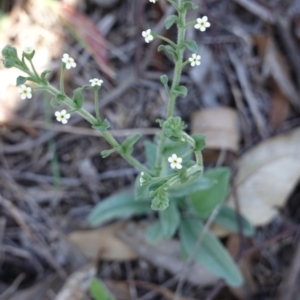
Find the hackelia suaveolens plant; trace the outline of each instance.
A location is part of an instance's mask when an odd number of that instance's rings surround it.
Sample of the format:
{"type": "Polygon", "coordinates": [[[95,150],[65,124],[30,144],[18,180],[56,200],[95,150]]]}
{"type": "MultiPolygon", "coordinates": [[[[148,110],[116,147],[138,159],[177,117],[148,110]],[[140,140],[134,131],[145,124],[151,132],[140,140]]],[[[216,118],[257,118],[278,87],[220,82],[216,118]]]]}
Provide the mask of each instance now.
{"type": "Polygon", "coordinates": [[[173,169],[182,169],[182,158],[177,156],[176,154],[171,154],[173,155],[168,158],[168,162],[170,163],[170,167],[173,169]]]}
{"type": "Polygon", "coordinates": [[[190,64],[192,67],[197,66],[201,65],[200,64],[200,62],[201,56],[196,54],[191,54],[193,55],[189,58],[190,64]]]}
{"type": "Polygon", "coordinates": [[[62,110],[61,112],[57,111],[56,110],[55,114],[57,121],[62,123],[63,124],[67,124],[68,121],[70,117],[70,113],[69,115],[66,110],[62,110]]]}
{"type": "Polygon", "coordinates": [[[207,29],[206,28],[210,27],[211,24],[208,21],[208,20],[207,16],[203,16],[202,18],[197,18],[196,22],[197,22],[194,26],[194,28],[198,29],[203,32],[207,29]]]}
{"type": "Polygon", "coordinates": [[[142,36],[145,38],[145,42],[147,43],[151,42],[154,38],[152,34],[151,33],[151,29],[149,29],[147,30],[142,32],[142,36]]]}
{"type": "Polygon", "coordinates": [[[101,87],[103,83],[103,80],[95,78],[94,79],[90,79],[89,81],[92,87],[97,86],[101,87]]]}
{"type": "Polygon", "coordinates": [[[69,56],[70,55],[66,53],[63,55],[62,62],[65,63],[66,69],[68,69],[75,68],[76,66],[76,64],[73,58],[69,56]]]}
{"type": "Polygon", "coordinates": [[[23,100],[27,98],[29,99],[32,98],[31,88],[25,85],[21,85],[18,90],[20,94],[21,99],[23,100]]]}

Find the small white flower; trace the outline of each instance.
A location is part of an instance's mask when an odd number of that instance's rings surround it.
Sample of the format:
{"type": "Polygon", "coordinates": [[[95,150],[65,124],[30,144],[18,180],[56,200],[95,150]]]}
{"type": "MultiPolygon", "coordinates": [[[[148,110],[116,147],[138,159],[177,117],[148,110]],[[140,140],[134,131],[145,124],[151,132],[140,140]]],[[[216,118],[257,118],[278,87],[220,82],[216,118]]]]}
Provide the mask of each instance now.
{"type": "Polygon", "coordinates": [[[196,19],[197,24],[194,25],[194,28],[198,29],[203,32],[207,29],[206,28],[210,27],[211,24],[208,21],[208,20],[207,16],[203,16],[202,18],[197,18],[197,21],[196,19]]]}
{"type": "Polygon", "coordinates": [[[76,64],[73,58],[68,55],[70,54],[65,53],[64,55],[63,53],[62,63],[63,61],[66,65],[66,69],[69,69],[73,67],[74,69],[76,66],[76,64]]]}
{"type": "Polygon", "coordinates": [[[100,87],[103,83],[103,80],[95,78],[88,81],[91,82],[91,86],[93,87],[97,85],[98,86],[100,87]]]}
{"type": "Polygon", "coordinates": [[[34,50],[34,48],[30,46],[25,46],[23,50],[23,52],[25,52],[27,54],[31,54],[34,50]]]}
{"type": "Polygon", "coordinates": [[[63,124],[67,124],[68,121],[70,117],[70,113],[69,115],[66,110],[62,110],[61,112],[57,111],[56,110],[55,114],[57,121],[62,123],[63,124]]]}
{"type": "Polygon", "coordinates": [[[178,169],[182,169],[182,158],[176,156],[178,155],[174,154],[171,154],[173,155],[169,157],[168,160],[170,164],[170,167],[173,169],[177,168],[178,169]]]}
{"type": "Polygon", "coordinates": [[[147,43],[151,42],[154,38],[151,34],[151,29],[149,29],[147,30],[142,32],[142,36],[145,38],[145,42],[147,43]]]}
{"type": "Polygon", "coordinates": [[[143,179],[144,173],[145,172],[141,172],[140,177],[140,186],[142,186],[145,181],[144,177],[143,179]]]}
{"type": "Polygon", "coordinates": [[[197,66],[201,65],[200,64],[200,62],[201,56],[196,54],[192,54],[192,55],[189,59],[190,62],[192,67],[197,66]]]}
{"type": "Polygon", "coordinates": [[[149,0],[150,2],[155,3],[157,1],[155,0],[149,0]]]}
{"type": "Polygon", "coordinates": [[[21,85],[19,89],[18,90],[21,96],[22,101],[23,100],[27,98],[29,99],[32,98],[31,88],[25,85],[21,85]]]}

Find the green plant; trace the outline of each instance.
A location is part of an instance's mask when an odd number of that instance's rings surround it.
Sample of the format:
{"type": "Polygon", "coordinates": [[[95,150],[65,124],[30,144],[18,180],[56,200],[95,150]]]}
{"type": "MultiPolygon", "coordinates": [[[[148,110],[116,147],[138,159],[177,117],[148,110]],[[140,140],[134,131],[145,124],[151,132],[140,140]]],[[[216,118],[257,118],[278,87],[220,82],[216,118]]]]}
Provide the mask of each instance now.
{"type": "Polygon", "coordinates": [[[91,280],[90,287],[90,293],[94,300],[115,300],[115,298],[110,295],[101,281],[95,278],[91,280]]]}
{"type": "MultiPolygon", "coordinates": [[[[185,97],[188,92],[185,86],[180,85],[180,78],[183,69],[189,64],[193,67],[200,65],[200,57],[197,53],[198,49],[196,42],[185,38],[186,29],[191,26],[203,31],[210,26],[206,16],[190,22],[186,23],[186,13],[188,9],[197,9],[192,1],[178,0],[177,4],[172,0],[167,0],[174,7],[178,14],[166,17],[165,24],[166,29],[176,24],[178,30],[178,34],[176,43],[149,30],[141,32],[146,42],[150,42],[154,39],[160,39],[167,44],[158,46],[158,51],[164,51],[173,58],[175,66],[173,78],[170,84],[167,75],[162,75],[160,79],[164,86],[169,99],[167,114],[165,120],[157,120],[162,130],[157,135],[154,142],[146,141],[145,146],[145,153],[148,167],[141,163],[132,156],[134,146],[142,136],[138,134],[128,137],[123,143],[119,143],[112,135],[109,130],[109,122],[101,117],[98,102],[98,93],[104,81],[95,78],[90,80],[91,84],[80,87],[74,90],[73,97],[67,96],[64,90],[64,75],[66,70],[76,67],[75,61],[67,54],[63,54],[61,70],[60,89],[53,87],[48,81],[46,77],[51,71],[46,70],[39,75],[35,69],[32,61],[35,51],[30,47],[25,48],[20,59],[17,54],[17,50],[8,44],[2,51],[5,66],[18,68],[25,73],[28,77],[18,76],[17,83],[22,99],[31,98],[31,87],[26,86],[25,82],[30,81],[34,83],[33,89],[45,90],[54,96],[51,101],[52,106],[57,107],[63,105],[69,106],[70,110],[57,111],[55,115],[58,121],[66,124],[72,113],[76,112],[83,116],[95,130],[100,131],[112,148],[101,152],[104,158],[115,152],[119,153],[126,161],[141,172],[136,181],[134,191],[130,190],[110,197],[96,205],[89,217],[90,224],[95,226],[117,217],[126,217],[138,214],[144,214],[152,210],[158,211],[158,220],[147,229],[146,234],[149,242],[157,242],[162,238],[172,238],[179,233],[183,257],[188,257],[195,251],[194,258],[208,268],[216,275],[225,279],[228,284],[236,286],[242,283],[240,271],[219,240],[206,228],[200,247],[195,247],[198,238],[204,226],[203,224],[211,215],[216,216],[215,222],[219,223],[234,231],[238,230],[236,215],[230,208],[222,205],[227,193],[230,173],[228,168],[215,168],[203,174],[202,150],[205,146],[205,138],[202,134],[189,135],[185,130],[186,126],[180,117],[173,115],[177,97],[185,97]],[[94,89],[95,117],[83,108],[84,99],[83,91],[88,88],[94,89]],[[184,54],[186,50],[194,52],[188,59],[184,61],[184,54]]],[[[247,221],[243,220],[244,233],[250,235],[253,230],[251,226],[247,221]]],[[[155,4],[156,0],[149,1],[155,4]]]]}

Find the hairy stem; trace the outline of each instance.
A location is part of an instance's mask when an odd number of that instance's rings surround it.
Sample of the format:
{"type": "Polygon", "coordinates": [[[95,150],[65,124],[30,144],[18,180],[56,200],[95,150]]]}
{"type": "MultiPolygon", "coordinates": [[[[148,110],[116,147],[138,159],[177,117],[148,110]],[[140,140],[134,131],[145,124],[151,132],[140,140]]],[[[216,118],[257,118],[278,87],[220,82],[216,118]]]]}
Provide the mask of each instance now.
{"type": "MultiPolygon", "coordinates": [[[[118,142],[112,135],[109,131],[105,131],[101,133],[106,140],[127,162],[140,171],[142,171],[151,174],[152,172],[146,167],[134,158],[132,155],[128,154],[122,152],[120,145],[118,142]]],[[[91,124],[94,126],[97,126],[99,122],[96,118],[83,108],[78,108],[71,98],[70,98],[66,96],[63,102],[73,109],[74,109],[85,119],[91,124]]],[[[61,93],[57,89],[50,85],[45,85],[44,88],[46,90],[52,94],[56,96],[61,93]]]]}

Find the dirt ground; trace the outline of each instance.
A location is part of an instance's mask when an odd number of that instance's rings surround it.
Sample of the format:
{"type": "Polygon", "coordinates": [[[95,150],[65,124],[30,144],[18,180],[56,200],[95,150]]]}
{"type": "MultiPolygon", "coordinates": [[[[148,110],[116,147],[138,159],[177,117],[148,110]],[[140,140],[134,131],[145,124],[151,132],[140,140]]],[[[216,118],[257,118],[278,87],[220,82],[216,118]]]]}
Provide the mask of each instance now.
{"type": "MultiPolygon", "coordinates": [[[[89,299],[85,282],[94,271],[106,283],[110,291],[119,299],[174,299],[178,280],[175,274],[155,263],[155,257],[162,255],[159,249],[129,259],[121,247],[117,253],[107,245],[111,258],[97,253],[87,258],[74,247],[67,237],[71,232],[90,229],[86,220],[94,205],[106,197],[133,184],[137,172],[116,154],[102,160],[99,152],[110,147],[79,115],[73,115],[67,126],[58,124],[53,116],[54,109],[49,105],[50,95],[36,90],[31,100],[21,101],[14,85],[19,71],[4,68],[1,63],[0,70],[1,93],[0,98],[0,299],[18,300],[35,299],[53,299],[69,276],[79,268],[84,279],[79,280],[78,286],[68,286],[74,294],[68,299],[89,299]]],[[[216,132],[203,156],[206,168],[224,165],[229,166],[235,175],[244,155],[261,147],[268,149],[265,143],[276,138],[278,152],[288,158],[288,137],[300,127],[300,0],[194,0],[199,9],[188,14],[189,20],[206,14],[213,26],[203,34],[188,29],[188,38],[197,40],[202,65],[197,70],[186,67],[181,82],[188,87],[188,96],[177,101],[176,113],[186,121],[189,131],[216,132]]],[[[70,93],[77,87],[88,83],[90,78],[102,78],[105,82],[100,94],[101,113],[110,121],[113,133],[120,141],[132,133],[141,132],[144,136],[135,149],[135,157],[144,164],[143,141],[152,139],[159,127],[155,119],[164,118],[167,108],[167,98],[159,79],[162,73],[172,75],[173,65],[170,57],[157,51],[158,40],[146,46],[140,32],[149,28],[172,39],[176,38],[176,29],[164,30],[163,19],[171,12],[167,1],[161,0],[154,5],[145,0],[99,0],[75,1],[3,0],[0,4],[0,49],[9,43],[20,49],[29,44],[36,48],[36,68],[53,70],[50,76],[52,85],[59,86],[60,59],[63,53],[68,53],[76,59],[77,67],[66,75],[66,92],[70,93]]],[[[278,165],[262,181],[284,185],[279,202],[272,203],[272,217],[263,216],[256,224],[256,234],[249,239],[240,234],[231,234],[221,239],[238,261],[245,277],[244,287],[235,289],[225,286],[224,281],[214,280],[205,285],[200,277],[197,285],[187,280],[180,292],[180,299],[212,299],[299,300],[300,246],[299,242],[300,224],[300,168],[282,168],[278,165]]],[[[129,225],[150,221],[156,216],[152,215],[124,221],[129,225]]],[[[85,108],[93,112],[93,94],[87,90],[85,108]]],[[[243,201],[256,203],[255,199],[243,200],[238,196],[235,202],[236,209],[243,211],[243,201]]],[[[259,180],[250,188],[260,190],[263,185],[259,180]]],[[[232,190],[238,188],[233,175],[232,190]]],[[[253,164],[263,165],[264,161],[256,162],[253,157],[253,164]]],[[[249,213],[256,220],[255,210],[249,213]]],[[[299,149],[295,167],[300,159],[299,149]]]]}

